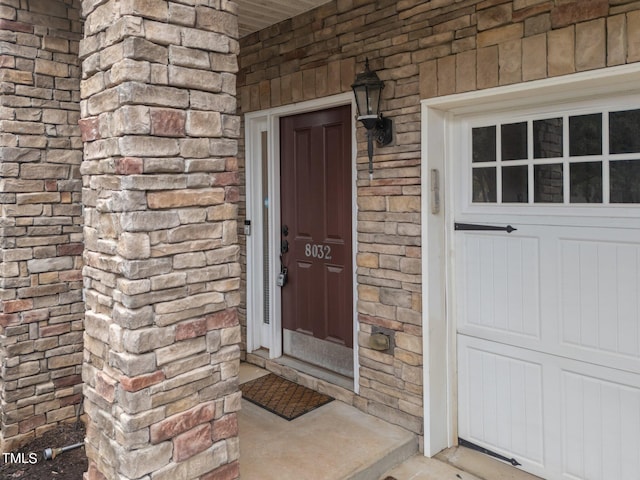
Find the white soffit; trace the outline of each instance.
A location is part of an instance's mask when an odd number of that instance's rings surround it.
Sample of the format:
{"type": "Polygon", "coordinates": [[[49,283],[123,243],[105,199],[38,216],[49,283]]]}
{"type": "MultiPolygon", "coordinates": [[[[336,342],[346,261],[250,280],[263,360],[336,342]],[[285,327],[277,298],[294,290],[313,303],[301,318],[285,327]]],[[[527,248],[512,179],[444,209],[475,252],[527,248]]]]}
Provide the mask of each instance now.
{"type": "Polygon", "coordinates": [[[238,14],[239,32],[242,37],[303,13],[326,3],[331,0],[234,0],[239,8],[238,14]]]}

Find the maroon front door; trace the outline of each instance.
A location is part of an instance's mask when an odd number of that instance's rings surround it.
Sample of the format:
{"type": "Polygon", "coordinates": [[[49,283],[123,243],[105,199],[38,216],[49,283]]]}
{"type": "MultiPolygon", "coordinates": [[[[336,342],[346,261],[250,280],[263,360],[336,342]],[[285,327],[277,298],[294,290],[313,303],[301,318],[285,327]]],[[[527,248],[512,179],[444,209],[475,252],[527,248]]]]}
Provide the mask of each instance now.
{"type": "Polygon", "coordinates": [[[282,266],[287,269],[287,281],[282,290],[283,347],[286,354],[348,374],[352,371],[353,321],[352,226],[351,108],[347,106],[286,117],[280,121],[281,141],[281,214],[282,266]]]}

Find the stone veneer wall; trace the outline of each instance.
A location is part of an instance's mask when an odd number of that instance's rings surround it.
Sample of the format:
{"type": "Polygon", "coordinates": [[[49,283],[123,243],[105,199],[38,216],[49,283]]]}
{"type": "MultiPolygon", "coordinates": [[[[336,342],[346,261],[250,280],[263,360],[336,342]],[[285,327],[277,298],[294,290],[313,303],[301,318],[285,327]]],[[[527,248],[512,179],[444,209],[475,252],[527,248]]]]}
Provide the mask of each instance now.
{"type": "Polygon", "coordinates": [[[87,479],[175,479],[225,480],[239,477],[239,453],[236,411],[241,407],[238,386],[240,328],[236,308],[240,301],[237,226],[238,177],[236,156],[240,122],[236,112],[237,32],[236,5],[226,0],[183,0],[177,3],[163,0],[84,0],[85,36],[79,49],[83,63],[81,125],[85,148],[82,168],[85,215],[85,261],[84,276],[86,301],[84,382],[85,406],[89,419],[86,448],[90,463],[87,479]]]}
{"type": "Polygon", "coordinates": [[[375,150],[373,180],[369,182],[364,129],[358,126],[357,231],[357,278],[360,361],[360,395],[353,403],[363,410],[422,434],[422,345],[420,240],[420,99],[482,89],[640,61],[640,1],[634,0],[381,0],[337,0],[242,39],[238,88],[242,114],[348,91],[356,73],[364,69],[365,57],[384,82],[382,109],[394,122],[394,144],[375,150]],[[373,325],[395,330],[395,350],[388,354],[369,350],[367,343],[373,325]]]}
{"type": "Polygon", "coordinates": [[[80,412],[82,397],[81,373],[84,306],[82,299],[82,221],[80,165],[82,158],[82,143],[79,130],[80,70],[77,54],[82,31],[78,0],[2,0],[0,8],[0,232],[0,451],[12,451],[62,421],[73,421],[80,412]]]}

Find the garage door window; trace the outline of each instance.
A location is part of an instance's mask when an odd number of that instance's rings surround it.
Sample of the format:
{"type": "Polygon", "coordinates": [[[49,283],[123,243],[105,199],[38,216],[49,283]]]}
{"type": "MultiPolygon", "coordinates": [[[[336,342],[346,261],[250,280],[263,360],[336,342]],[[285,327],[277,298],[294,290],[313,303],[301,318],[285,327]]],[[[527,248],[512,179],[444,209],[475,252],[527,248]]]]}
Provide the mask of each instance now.
{"type": "Polygon", "coordinates": [[[471,127],[471,190],[473,203],[518,204],[640,204],[640,109],[616,111],[605,111],[574,115],[555,115],[548,118],[533,118],[529,120],[471,127]]]}

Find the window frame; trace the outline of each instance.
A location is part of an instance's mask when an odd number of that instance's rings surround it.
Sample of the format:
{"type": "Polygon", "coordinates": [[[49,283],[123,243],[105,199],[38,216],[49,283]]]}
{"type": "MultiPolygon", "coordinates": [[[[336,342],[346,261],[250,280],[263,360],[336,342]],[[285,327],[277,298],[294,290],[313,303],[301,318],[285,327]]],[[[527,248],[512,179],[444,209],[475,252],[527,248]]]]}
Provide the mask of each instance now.
{"type": "Polygon", "coordinates": [[[593,216],[617,215],[616,210],[640,209],[640,203],[610,203],[610,163],[627,160],[640,161],[640,152],[613,154],[609,154],[609,113],[614,112],[640,110],[640,94],[635,93],[616,96],[605,99],[594,99],[529,108],[518,112],[500,111],[485,115],[468,115],[460,122],[458,132],[460,140],[457,144],[462,184],[460,196],[462,210],[470,212],[505,213],[559,215],[581,213],[593,216]],[[570,156],[569,143],[569,118],[577,116],[602,113],[602,150],[600,155],[570,156]],[[600,162],[602,166],[602,203],[571,203],[570,176],[570,164],[600,162]],[[563,157],[534,158],[533,127],[535,121],[552,119],[561,117],[563,134],[563,157]],[[548,164],[563,164],[563,203],[535,202],[534,167],[548,164]],[[527,122],[527,160],[501,160],[501,135],[502,125],[527,122]],[[521,166],[526,165],[528,169],[527,202],[513,203],[502,202],[502,168],[506,166],[521,166]],[[496,161],[473,162],[472,128],[495,127],[496,135],[496,161]],[[481,168],[496,168],[496,202],[473,202],[473,170],[481,168]]]}

